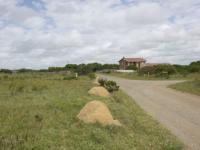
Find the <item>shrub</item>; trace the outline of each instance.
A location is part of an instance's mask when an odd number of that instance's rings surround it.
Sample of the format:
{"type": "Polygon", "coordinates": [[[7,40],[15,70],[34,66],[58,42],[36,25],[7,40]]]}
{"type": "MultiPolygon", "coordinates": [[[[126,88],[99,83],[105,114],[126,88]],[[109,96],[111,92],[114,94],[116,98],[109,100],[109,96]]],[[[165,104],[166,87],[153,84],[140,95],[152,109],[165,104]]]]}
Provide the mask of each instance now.
{"type": "Polygon", "coordinates": [[[109,92],[117,91],[119,88],[119,87],[115,81],[103,79],[104,78],[101,78],[97,81],[99,82],[101,86],[105,87],[109,92]]]}
{"type": "Polygon", "coordinates": [[[3,73],[12,74],[12,70],[6,69],[0,69],[0,73],[3,73]]]}
{"type": "Polygon", "coordinates": [[[134,65],[130,65],[125,69],[128,70],[137,70],[137,67],[134,65]]]}
{"type": "Polygon", "coordinates": [[[161,76],[164,74],[166,74],[171,75],[176,73],[177,72],[174,66],[173,66],[169,64],[163,64],[161,65],[157,65],[155,69],[155,73],[158,75],[162,75],[161,76]]]}
{"type": "Polygon", "coordinates": [[[101,86],[105,86],[104,85],[106,81],[106,79],[100,78],[99,77],[98,81],[101,86]]]}
{"type": "Polygon", "coordinates": [[[63,80],[72,80],[77,79],[76,75],[74,74],[76,73],[73,73],[69,75],[64,77],[63,80]]]}
{"type": "Polygon", "coordinates": [[[154,74],[155,72],[156,67],[154,66],[146,66],[141,68],[139,73],[143,75],[144,74],[149,74],[147,73],[151,74],[154,74]]]}
{"type": "Polygon", "coordinates": [[[95,79],[96,78],[96,74],[94,73],[89,73],[88,76],[90,79],[95,79]]]}
{"type": "Polygon", "coordinates": [[[119,88],[120,87],[116,85],[118,84],[114,81],[108,80],[110,81],[106,81],[104,85],[105,88],[110,92],[117,91],[119,88]]]}

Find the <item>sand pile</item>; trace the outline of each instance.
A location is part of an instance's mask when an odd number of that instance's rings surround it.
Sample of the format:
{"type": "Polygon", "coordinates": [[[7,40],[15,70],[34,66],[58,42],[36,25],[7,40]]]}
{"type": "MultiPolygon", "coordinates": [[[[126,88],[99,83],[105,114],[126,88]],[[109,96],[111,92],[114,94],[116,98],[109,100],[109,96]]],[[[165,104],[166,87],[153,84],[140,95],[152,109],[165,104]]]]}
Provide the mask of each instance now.
{"type": "Polygon", "coordinates": [[[94,87],[88,91],[89,94],[99,96],[105,97],[109,97],[110,95],[110,93],[103,87],[94,87]]]}
{"type": "Polygon", "coordinates": [[[82,110],[80,112],[77,117],[81,120],[85,122],[86,123],[94,123],[98,122],[102,124],[103,125],[115,125],[119,126],[121,125],[119,121],[118,120],[114,120],[109,110],[105,104],[99,101],[93,100],[95,101],[92,101],[86,104],[82,110]]]}
{"type": "Polygon", "coordinates": [[[96,85],[100,85],[98,81],[99,79],[99,77],[97,76],[93,83],[96,85]]]}

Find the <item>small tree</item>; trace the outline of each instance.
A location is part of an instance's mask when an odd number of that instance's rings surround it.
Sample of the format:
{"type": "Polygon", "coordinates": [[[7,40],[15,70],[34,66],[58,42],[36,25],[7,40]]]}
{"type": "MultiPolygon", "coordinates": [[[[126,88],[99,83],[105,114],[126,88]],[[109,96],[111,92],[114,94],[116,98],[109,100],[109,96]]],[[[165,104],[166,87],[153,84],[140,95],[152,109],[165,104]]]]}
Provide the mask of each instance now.
{"type": "Polygon", "coordinates": [[[156,67],[154,66],[145,66],[141,68],[139,72],[140,75],[147,74],[155,74],[155,71],[156,67]]]}
{"type": "Polygon", "coordinates": [[[125,69],[128,70],[137,70],[137,69],[136,65],[130,65],[125,69]]]}
{"type": "Polygon", "coordinates": [[[169,64],[160,64],[162,65],[157,65],[155,69],[155,73],[158,75],[166,74],[171,75],[176,73],[177,72],[174,66],[173,66],[169,64]]]}

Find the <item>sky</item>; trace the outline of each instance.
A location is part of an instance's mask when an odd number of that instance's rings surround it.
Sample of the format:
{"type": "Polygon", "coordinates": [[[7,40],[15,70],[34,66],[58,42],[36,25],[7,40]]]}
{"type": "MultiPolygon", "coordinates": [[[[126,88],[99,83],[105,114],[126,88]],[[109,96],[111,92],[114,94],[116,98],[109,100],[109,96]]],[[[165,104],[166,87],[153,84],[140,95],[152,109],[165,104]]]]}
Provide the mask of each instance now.
{"type": "Polygon", "coordinates": [[[200,0],[0,0],[0,68],[8,68],[12,69],[25,68],[33,68],[35,69],[46,68],[50,66],[63,66],[68,63],[89,63],[93,62],[106,63],[118,63],[118,60],[123,57],[140,57],[145,58],[147,62],[158,63],[187,64],[193,61],[200,60],[200,0]]]}

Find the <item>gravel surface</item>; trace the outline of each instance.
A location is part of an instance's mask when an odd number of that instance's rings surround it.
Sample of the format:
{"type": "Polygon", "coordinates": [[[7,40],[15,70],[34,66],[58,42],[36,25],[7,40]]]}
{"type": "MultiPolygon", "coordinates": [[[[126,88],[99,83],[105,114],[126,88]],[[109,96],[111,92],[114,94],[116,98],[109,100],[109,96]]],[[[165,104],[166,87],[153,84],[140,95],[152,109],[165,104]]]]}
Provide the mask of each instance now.
{"type": "Polygon", "coordinates": [[[182,81],[155,81],[135,80],[131,80],[108,76],[100,75],[102,77],[114,80],[119,84],[121,89],[123,90],[135,100],[142,108],[156,119],[162,124],[166,127],[174,134],[182,140],[188,148],[186,149],[200,150],[200,96],[192,95],[193,94],[183,93],[166,87],[169,85],[177,83],[182,81]]]}

